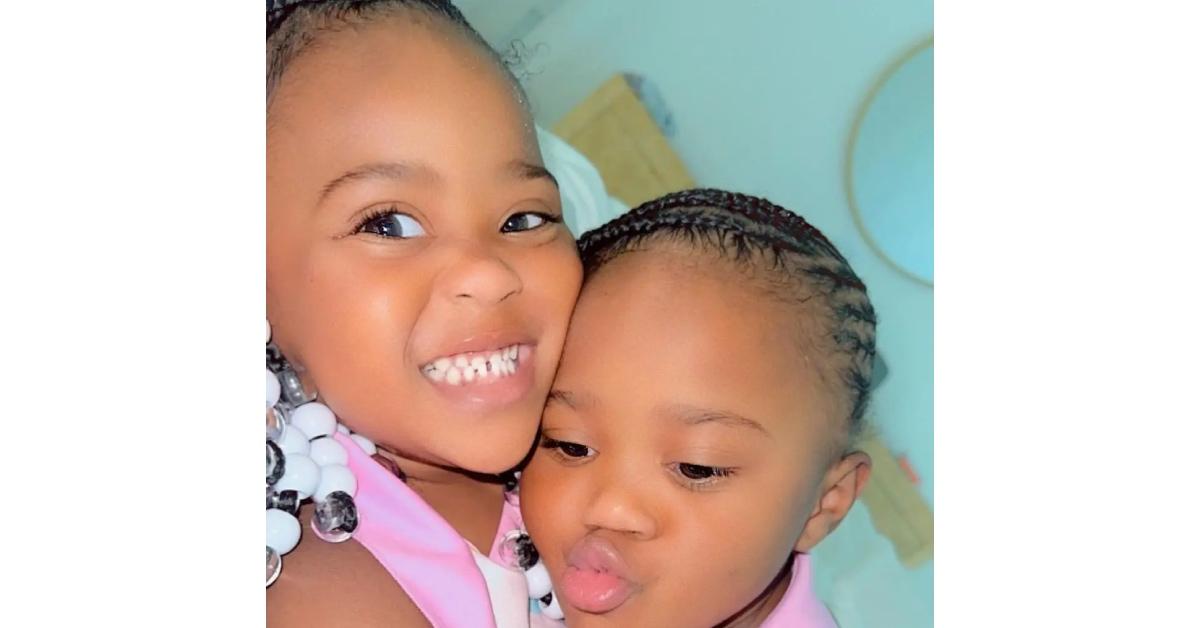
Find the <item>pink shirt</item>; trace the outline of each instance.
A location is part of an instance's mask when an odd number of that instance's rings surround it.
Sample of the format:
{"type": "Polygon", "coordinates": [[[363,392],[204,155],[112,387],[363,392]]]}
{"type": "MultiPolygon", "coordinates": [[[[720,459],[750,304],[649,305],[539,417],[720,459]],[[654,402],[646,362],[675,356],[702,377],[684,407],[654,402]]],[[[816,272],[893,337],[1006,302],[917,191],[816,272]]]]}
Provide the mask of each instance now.
{"type": "MultiPolygon", "coordinates": [[[[348,465],[357,478],[358,488],[355,499],[360,521],[352,538],[370,552],[398,583],[435,628],[497,628],[497,609],[502,627],[530,622],[528,594],[523,574],[507,567],[500,550],[505,533],[523,527],[517,497],[511,494],[505,501],[496,538],[484,558],[413,490],[363,452],[354,442],[340,433],[333,436],[349,453],[348,465]],[[492,602],[494,595],[498,601],[496,609],[492,602]]],[[[837,628],[833,618],[812,591],[810,559],[806,554],[796,554],[792,569],[792,579],[782,599],[763,624],[762,628],[837,628]]],[[[535,613],[532,617],[532,626],[562,625],[535,613]]]]}
{"type": "Polygon", "coordinates": [[[418,495],[402,481],[376,462],[347,437],[339,433],[334,436],[349,452],[348,465],[356,477],[358,488],[354,499],[360,519],[353,539],[370,552],[405,591],[435,628],[494,628],[496,624],[486,581],[476,561],[470,545],[418,495]]]}
{"type": "Polygon", "coordinates": [[[792,569],[792,579],[784,596],[763,623],[761,628],[837,628],[835,621],[825,606],[816,596],[812,589],[810,557],[806,554],[796,553],[792,569]]]}

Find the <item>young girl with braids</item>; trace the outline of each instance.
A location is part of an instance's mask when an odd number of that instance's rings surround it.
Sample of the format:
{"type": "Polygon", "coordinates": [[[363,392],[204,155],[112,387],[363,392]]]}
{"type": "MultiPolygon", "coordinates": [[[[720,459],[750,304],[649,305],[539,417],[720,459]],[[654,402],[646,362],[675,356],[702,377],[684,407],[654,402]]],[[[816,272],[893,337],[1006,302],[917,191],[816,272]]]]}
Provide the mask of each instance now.
{"type": "Polygon", "coordinates": [[[874,350],[875,318],[865,287],[835,246],[803,219],[762,199],[714,190],[696,190],[669,195],[641,206],[580,238],[585,282],[543,418],[541,443],[521,478],[522,507],[528,531],[548,569],[568,626],[663,626],[694,628],[717,626],[834,627],[833,620],[811,591],[808,551],[834,529],[854,503],[869,476],[870,458],[852,447],[866,407],[874,350]]]}
{"type": "Polygon", "coordinates": [[[506,68],[452,4],[444,0],[277,0],[267,5],[267,175],[268,459],[268,624],[274,626],[527,626],[530,607],[524,574],[506,569],[498,555],[503,533],[519,528],[519,515],[502,476],[529,454],[581,281],[581,268],[573,238],[563,225],[558,185],[544,166],[522,91],[506,68]]]}

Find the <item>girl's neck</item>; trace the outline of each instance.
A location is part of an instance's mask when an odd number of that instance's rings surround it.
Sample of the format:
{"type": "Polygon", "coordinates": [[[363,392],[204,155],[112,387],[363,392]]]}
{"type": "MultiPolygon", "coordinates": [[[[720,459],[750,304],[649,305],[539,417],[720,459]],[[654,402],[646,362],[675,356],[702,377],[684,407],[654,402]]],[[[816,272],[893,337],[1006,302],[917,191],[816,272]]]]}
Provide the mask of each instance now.
{"type": "Polygon", "coordinates": [[[502,478],[443,466],[411,458],[389,448],[377,446],[376,459],[384,466],[401,473],[401,478],[462,536],[484,554],[489,552],[497,531],[503,507],[505,484],[502,478]]]}
{"type": "Polygon", "coordinates": [[[792,578],[793,557],[788,560],[781,571],[763,593],[750,604],[733,616],[719,624],[717,628],[750,628],[760,626],[778,605],[786,593],[792,578]]]}

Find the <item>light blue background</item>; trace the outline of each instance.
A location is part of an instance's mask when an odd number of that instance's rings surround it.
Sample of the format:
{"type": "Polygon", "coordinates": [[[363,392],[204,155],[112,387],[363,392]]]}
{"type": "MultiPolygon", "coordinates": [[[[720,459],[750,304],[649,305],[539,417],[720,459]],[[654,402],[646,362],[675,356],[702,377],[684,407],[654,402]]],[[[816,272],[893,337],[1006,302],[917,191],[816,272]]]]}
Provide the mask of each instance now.
{"type": "MultiPolygon", "coordinates": [[[[469,0],[459,3],[473,23],[499,48],[518,35],[525,45],[526,86],[540,124],[549,127],[613,74],[630,71],[646,78],[670,113],[671,143],[699,183],[765,196],[805,216],[837,244],[867,283],[880,317],[878,343],[891,371],[876,395],[872,417],[891,446],[908,457],[922,481],[918,489],[933,503],[933,289],[901,274],[873,252],[856,228],[844,193],[842,171],[854,118],[873,83],[895,58],[933,33],[933,7],[928,0],[844,1],[594,0],[469,0]]],[[[817,588],[844,628],[921,628],[932,625],[933,563],[909,571],[897,562],[891,545],[874,531],[865,507],[859,505],[814,555],[817,588]]]]}

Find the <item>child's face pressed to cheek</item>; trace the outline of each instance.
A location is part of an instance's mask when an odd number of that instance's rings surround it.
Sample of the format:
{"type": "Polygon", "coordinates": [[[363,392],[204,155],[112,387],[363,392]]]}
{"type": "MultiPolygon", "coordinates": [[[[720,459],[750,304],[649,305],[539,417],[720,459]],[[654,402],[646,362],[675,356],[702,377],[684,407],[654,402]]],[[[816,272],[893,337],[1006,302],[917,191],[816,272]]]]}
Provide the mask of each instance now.
{"type": "Polygon", "coordinates": [[[581,270],[571,234],[554,220],[562,216],[558,188],[542,167],[533,127],[508,80],[487,54],[447,27],[398,19],[326,35],[290,65],[273,97],[268,117],[267,164],[267,305],[277,344],[317,388],[325,402],[353,429],[418,461],[495,474],[517,464],[530,447],[580,282],[581,270]]]}
{"type": "Polygon", "coordinates": [[[577,306],[561,364],[543,419],[543,440],[522,477],[522,507],[528,529],[548,567],[570,626],[712,626],[740,613],[773,582],[796,547],[804,548],[813,514],[825,501],[836,401],[805,360],[796,341],[796,310],[737,286],[738,275],[708,275],[671,269],[653,260],[658,252],[637,252],[613,260],[587,286],[577,306]]]}

